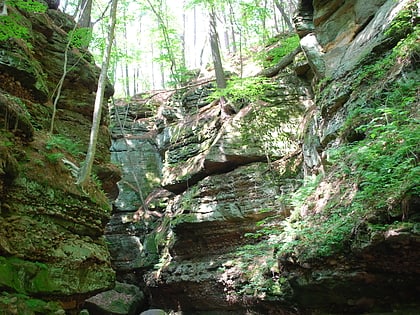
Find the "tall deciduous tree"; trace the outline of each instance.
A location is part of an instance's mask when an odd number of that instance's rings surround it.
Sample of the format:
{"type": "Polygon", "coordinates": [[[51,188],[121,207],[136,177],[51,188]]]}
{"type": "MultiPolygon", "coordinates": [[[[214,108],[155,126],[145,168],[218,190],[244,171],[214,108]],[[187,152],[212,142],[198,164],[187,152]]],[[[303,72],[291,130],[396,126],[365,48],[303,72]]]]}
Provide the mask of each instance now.
{"type": "Polygon", "coordinates": [[[210,44],[213,62],[215,70],[216,82],[218,88],[222,89],[226,88],[226,78],[224,72],[220,50],[219,37],[217,31],[216,16],[215,9],[212,3],[209,8],[209,28],[210,44]]]}
{"type": "MultiPolygon", "coordinates": [[[[184,59],[183,57],[179,58],[177,48],[179,49],[182,47],[176,47],[176,45],[181,43],[178,38],[174,38],[173,34],[176,34],[176,30],[169,26],[168,20],[167,7],[166,3],[161,0],[154,2],[151,0],[146,0],[149,6],[149,8],[154,14],[157,20],[158,24],[158,28],[161,33],[163,41],[161,47],[162,51],[161,56],[162,61],[168,61],[170,65],[170,73],[172,78],[177,86],[181,85],[180,84],[180,69],[184,69],[183,61],[184,59]]],[[[162,82],[164,82],[164,68],[162,74],[162,82]]]]}
{"type": "Polygon", "coordinates": [[[80,27],[89,28],[91,27],[91,20],[92,4],[92,0],[81,0],[80,5],[80,9],[81,13],[78,23],[80,27]]]}
{"type": "Polygon", "coordinates": [[[87,153],[86,158],[79,172],[77,183],[82,186],[86,185],[90,177],[94,159],[100,124],[103,101],[107,78],[107,71],[109,66],[112,46],[114,37],[118,0],[112,0],[110,16],[110,23],[109,25],[107,42],[102,61],[101,70],[98,82],[98,86],[95,101],[93,119],[88,150],[87,153]]]}
{"type": "Polygon", "coordinates": [[[283,20],[286,24],[288,28],[288,29],[290,33],[293,29],[293,26],[291,22],[291,18],[293,18],[285,12],[287,11],[284,9],[282,2],[281,4],[279,0],[274,0],[274,3],[277,8],[279,11],[283,19],[283,20]]]}

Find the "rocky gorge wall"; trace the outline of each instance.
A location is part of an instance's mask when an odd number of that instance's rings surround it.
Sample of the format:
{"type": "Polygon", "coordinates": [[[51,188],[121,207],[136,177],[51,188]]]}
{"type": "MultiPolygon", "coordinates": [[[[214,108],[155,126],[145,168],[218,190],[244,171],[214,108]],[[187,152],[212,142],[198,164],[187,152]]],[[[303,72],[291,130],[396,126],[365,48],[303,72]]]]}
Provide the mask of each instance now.
{"type": "Polygon", "coordinates": [[[376,1],[336,0],[332,1],[301,1],[295,23],[302,49],[292,64],[273,78],[268,89],[263,88],[258,99],[251,99],[245,94],[240,102],[232,104],[231,116],[223,117],[217,100],[208,101],[214,85],[206,80],[194,82],[196,86],[175,92],[153,91],[116,104],[111,110],[112,130],[111,157],[123,171],[119,195],[114,205],[114,214],[105,231],[118,281],[137,285],[144,290],[151,306],[191,314],[276,314],[361,313],[370,312],[414,314],[418,311],[419,208],[418,126],[418,5],[413,1],[380,0],[376,1]]]}
{"type": "MultiPolygon", "coordinates": [[[[0,41],[0,314],[60,314],[77,312],[87,297],[114,287],[115,273],[110,264],[110,258],[103,234],[104,228],[110,217],[111,205],[104,192],[95,183],[85,190],[76,186],[73,174],[75,165],[80,165],[87,146],[93,111],[94,96],[99,72],[90,53],[73,45],[67,52],[69,70],[63,83],[52,134],[50,130],[55,92],[63,73],[64,59],[69,33],[75,26],[72,18],[58,11],[30,12],[8,5],[8,18],[19,22],[15,28],[23,27],[28,31],[23,38],[0,41]]],[[[109,162],[109,134],[104,119],[99,137],[97,161],[95,172],[110,194],[118,178],[119,171],[109,162]]],[[[113,93],[113,87],[109,83],[105,93],[108,99],[113,93]]]]}
{"type": "MultiPolygon", "coordinates": [[[[117,102],[110,108],[110,125],[106,116],[102,122],[95,173],[102,184],[102,192],[94,183],[88,191],[77,188],[72,172],[83,159],[88,138],[98,71],[89,52],[75,46],[68,51],[69,64],[76,66],[66,76],[59,101],[53,136],[49,133],[54,101],[53,95],[62,74],[64,54],[69,32],[74,26],[72,19],[56,10],[34,13],[10,9],[30,31],[25,39],[0,41],[0,310],[7,314],[50,314],[77,313],[86,299],[99,292],[107,292],[88,301],[90,314],[106,314],[98,305],[105,302],[125,307],[127,314],[138,314],[145,306],[191,314],[296,314],[349,313],[418,314],[419,276],[419,115],[418,65],[420,58],[418,21],[419,7],[415,1],[378,0],[369,2],[354,0],[313,1],[301,0],[295,22],[302,51],[289,66],[270,79],[251,78],[246,89],[257,93],[243,94],[230,103],[229,115],[222,115],[217,99],[208,99],[214,89],[211,78],[197,80],[192,86],[175,91],[154,91],[117,102]],[[147,297],[147,306],[137,302],[128,306],[124,288],[134,295],[147,297]]],[[[106,97],[113,95],[112,86],[107,87],[106,97]]]]}

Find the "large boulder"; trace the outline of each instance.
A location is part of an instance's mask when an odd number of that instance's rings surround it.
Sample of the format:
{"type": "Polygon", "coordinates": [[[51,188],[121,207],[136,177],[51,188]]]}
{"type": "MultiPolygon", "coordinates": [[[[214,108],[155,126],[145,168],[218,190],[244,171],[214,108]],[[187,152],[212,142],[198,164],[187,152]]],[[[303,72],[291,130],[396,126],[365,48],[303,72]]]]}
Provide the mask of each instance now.
{"type": "Polygon", "coordinates": [[[86,300],[84,307],[88,310],[90,315],[137,315],[145,303],[144,299],[144,295],[136,286],[117,282],[114,288],[111,290],[101,293],[86,300]]]}

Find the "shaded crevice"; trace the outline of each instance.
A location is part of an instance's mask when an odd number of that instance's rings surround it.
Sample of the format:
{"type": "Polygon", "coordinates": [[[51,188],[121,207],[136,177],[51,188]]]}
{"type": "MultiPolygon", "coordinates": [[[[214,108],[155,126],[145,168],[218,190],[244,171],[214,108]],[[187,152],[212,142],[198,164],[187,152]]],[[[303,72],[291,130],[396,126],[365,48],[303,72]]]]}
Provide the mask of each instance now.
{"type": "Polygon", "coordinates": [[[172,184],[164,185],[163,188],[171,192],[176,194],[180,194],[187,190],[191,186],[193,186],[197,183],[203,179],[208,176],[213,175],[228,173],[239,167],[247,165],[252,163],[259,162],[267,162],[267,158],[264,156],[247,157],[245,161],[243,156],[227,156],[228,161],[224,162],[217,162],[206,160],[204,162],[204,167],[200,171],[196,173],[186,180],[181,182],[177,182],[172,184]]]}
{"type": "Polygon", "coordinates": [[[314,31],[315,28],[313,23],[314,11],[312,0],[301,0],[298,5],[297,13],[293,19],[293,22],[295,26],[297,33],[301,39],[308,34],[314,31]]]}
{"type": "Polygon", "coordinates": [[[374,15],[370,15],[372,16],[369,16],[366,20],[355,32],[351,40],[352,41],[357,37],[359,33],[361,33],[372,20],[374,17],[374,15]]]}

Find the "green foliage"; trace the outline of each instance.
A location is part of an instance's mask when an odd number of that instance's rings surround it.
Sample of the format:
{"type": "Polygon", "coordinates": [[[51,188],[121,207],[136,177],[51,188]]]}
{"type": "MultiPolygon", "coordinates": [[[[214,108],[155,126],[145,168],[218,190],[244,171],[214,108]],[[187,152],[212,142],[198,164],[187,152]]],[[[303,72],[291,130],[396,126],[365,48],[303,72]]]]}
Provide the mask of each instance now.
{"type": "Polygon", "coordinates": [[[210,101],[218,99],[224,97],[231,102],[235,104],[244,102],[249,103],[255,102],[263,98],[266,91],[275,89],[275,82],[271,81],[264,77],[252,77],[242,78],[236,77],[229,80],[225,89],[218,89],[213,92],[209,97],[210,101]]]}
{"type": "Polygon", "coordinates": [[[144,10],[150,10],[154,15],[158,26],[152,31],[155,35],[154,41],[157,45],[160,51],[159,57],[153,59],[157,62],[168,67],[170,71],[170,76],[171,80],[168,85],[175,86],[180,86],[185,74],[185,64],[184,55],[182,48],[181,34],[177,30],[174,21],[176,20],[169,10],[165,2],[153,0],[146,0],[149,5],[144,6],[144,10]]]}
{"type": "Polygon", "coordinates": [[[46,144],[46,148],[49,150],[57,149],[65,151],[69,153],[74,156],[76,156],[82,154],[81,148],[81,144],[78,142],[63,135],[58,134],[56,135],[51,135],[48,140],[46,144]]]}
{"type": "Polygon", "coordinates": [[[45,4],[36,0],[14,0],[13,3],[9,3],[12,2],[6,0],[7,4],[28,12],[41,13],[46,11],[47,7],[45,4]]]}
{"type": "Polygon", "coordinates": [[[294,119],[299,116],[303,109],[296,106],[291,106],[287,103],[281,103],[277,102],[277,96],[276,92],[279,84],[277,81],[268,79],[264,77],[256,77],[240,78],[236,77],[229,80],[225,89],[216,89],[209,97],[210,101],[224,97],[232,107],[239,111],[241,107],[251,104],[252,108],[243,121],[240,126],[240,132],[242,139],[242,145],[259,146],[268,157],[282,155],[296,149],[294,144],[297,137],[293,124],[295,124],[294,119]]]}
{"type": "Polygon", "coordinates": [[[83,48],[88,47],[91,41],[92,37],[92,29],[90,28],[77,28],[69,31],[68,35],[68,39],[73,47],[79,48],[83,48]]]}
{"type": "MultiPolygon", "coordinates": [[[[402,209],[399,209],[401,202],[406,195],[420,195],[420,169],[418,165],[420,150],[419,142],[420,136],[418,113],[418,84],[414,74],[407,74],[404,78],[392,81],[388,78],[397,65],[408,62],[418,48],[413,39],[418,29],[396,45],[392,52],[370,65],[362,67],[358,74],[359,78],[353,82],[356,89],[363,83],[367,83],[375,92],[370,96],[362,95],[363,105],[350,110],[344,130],[351,129],[363,136],[358,140],[329,151],[329,160],[335,167],[336,176],[342,176],[357,186],[353,200],[346,206],[334,205],[332,199],[319,215],[301,218],[296,214],[291,216],[284,224],[284,231],[279,244],[279,254],[299,253],[299,260],[308,260],[342,253],[349,249],[354,229],[364,218],[373,216],[380,217],[383,212],[397,208],[402,218],[402,209]],[[382,195],[378,199],[378,192],[382,195]]],[[[308,197],[312,194],[313,184],[306,189],[304,185],[288,200],[295,209],[299,209],[304,203],[308,205],[308,197]]],[[[377,224],[371,231],[385,230],[391,227],[385,224],[377,224]]]]}
{"type": "Polygon", "coordinates": [[[57,302],[48,302],[41,300],[31,298],[23,294],[15,293],[12,294],[4,292],[0,296],[0,309],[2,310],[1,314],[16,314],[16,310],[18,310],[19,314],[36,314],[51,315],[64,314],[64,311],[57,302]]]}
{"type": "Polygon", "coordinates": [[[29,31],[27,27],[22,26],[22,25],[18,22],[22,20],[21,16],[19,16],[15,14],[9,14],[11,15],[4,16],[0,16],[0,41],[4,41],[9,39],[12,38],[20,38],[27,39],[29,35],[29,31]]]}
{"type": "Polygon", "coordinates": [[[330,213],[325,213],[318,215],[305,218],[300,218],[297,213],[293,214],[295,219],[286,220],[284,223],[284,230],[282,240],[277,246],[279,255],[287,255],[287,253],[291,253],[296,256],[299,252],[299,259],[301,262],[309,260],[315,260],[345,252],[348,248],[354,227],[359,217],[352,212],[349,212],[349,208],[339,207],[330,213]]]}
{"type": "Polygon", "coordinates": [[[387,32],[387,36],[393,36],[391,40],[399,40],[395,47],[387,54],[382,58],[372,63],[360,68],[357,79],[354,80],[353,87],[356,88],[362,83],[368,83],[372,84],[384,79],[389,71],[397,64],[402,63],[407,59],[416,59],[420,58],[420,44],[418,40],[420,36],[420,27],[418,24],[414,25],[414,18],[411,10],[404,10],[399,13],[403,17],[402,22],[397,18],[393,22],[387,32]],[[396,30],[401,30],[406,36],[401,39],[400,35],[395,35],[396,30]]]}
{"type": "MultiPolygon", "coordinates": [[[[299,188],[292,193],[282,196],[283,201],[286,205],[286,206],[290,207],[294,209],[299,209],[303,206],[307,199],[315,190],[318,186],[322,178],[320,175],[316,176],[307,177],[301,181],[299,188]]],[[[292,219],[298,219],[293,217],[292,217],[292,219]]]]}
{"type": "Polygon", "coordinates": [[[290,216],[281,223],[281,227],[278,227],[273,230],[265,230],[272,235],[277,233],[279,242],[276,245],[280,256],[288,253],[299,254],[299,260],[302,261],[331,256],[337,253],[344,251],[351,236],[351,232],[357,219],[348,207],[339,207],[324,211],[322,214],[301,217],[300,209],[305,205],[311,208],[309,197],[313,195],[317,188],[322,178],[321,176],[314,176],[305,179],[302,185],[293,193],[283,198],[286,206],[294,209],[290,216]]]}
{"type": "MultiPolygon", "coordinates": [[[[381,217],[381,212],[392,211],[403,217],[402,209],[399,209],[401,202],[406,195],[420,195],[420,168],[418,164],[420,151],[420,134],[418,114],[418,84],[416,79],[409,74],[404,78],[393,82],[385,80],[387,73],[381,74],[383,82],[374,82],[382,87],[372,97],[364,99],[364,105],[353,109],[349,114],[349,121],[345,124],[346,128],[354,128],[357,133],[365,135],[361,139],[329,151],[331,164],[335,166],[335,175],[346,178],[349,182],[354,183],[355,196],[349,205],[334,204],[334,199],[329,199],[328,204],[318,211],[323,211],[316,215],[300,216],[300,209],[305,205],[310,212],[316,205],[310,202],[316,200],[316,191],[320,178],[315,178],[306,182],[294,193],[283,199],[286,206],[295,209],[289,218],[283,222],[281,226],[269,226],[265,223],[259,233],[274,238],[277,234],[279,255],[295,254],[301,262],[335,255],[350,250],[354,230],[363,218],[374,216],[381,217]],[[382,197],[378,198],[378,191],[382,197]]],[[[389,56],[383,60],[378,61],[379,64],[392,64],[389,56]]],[[[380,223],[375,230],[392,228],[380,223]]],[[[375,65],[363,68],[369,70],[380,67],[375,65]]],[[[394,63],[402,57],[394,54],[394,63]]]]}
{"type": "MultiPolygon", "coordinates": [[[[241,272],[240,277],[240,281],[235,282],[234,289],[236,294],[244,296],[253,296],[268,299],[286,295],[289,291],[289,287],[286,279],[277,275],[277,260],[272,253],[272,245],[268,242],[263,240],[257,243],[242,246],[233,254],[236,258],[230,261],[226,265],[230,267],[234,266],[241,272]]],[[[219,270],[222,273],[229,273],[229,270],[225,266],[219,270]]]]}
{"type": "Polygon", "coordinates": [[[48,140],[46,144],[46,148],[49,152],[45,152],[45,156],[49,162],[54,163],[58,163],[65,156],[63,152],[67,152],[72,155],[75,156],[82,154],[80,147],[81,147],[80,143],[69,138],[63,135],[51,135],[48,140]]]}
{"type": "MultiPolygon", "coordinates": [[[[4,41],[13,38],[17,38],[28,39],[30,32],[29,26],[22,23],[22,17],[17,13],[9,11],[8,15],[4,16],[0,16],[0,41],[4,41]]],[[[28,12],[45,12],[47,8],[44,4],[39,2],[35,0],[16,0],[14,1],[6,1],[7,5],[28,12]]]]}
{"type": "Polygon", "coordinates": [[[171,81],[167,83],[171,86],[176,86],[176,84],[180,84],[181,86],[186,85],[193,79],[198,76],[197,75],[194,71],[189,70],[184,66],[183,65],[177,67],[177,71],[171,74],[170,77],[171,81]]]}
{"type": "Polygon", "coordinates": [[[290,53],[298,47],[300,42],[299,36],[295,33],[294,35],[281,38],[278,45],[271,49],[267,51],[263,51],[259,54],[257,54],[257,59],[262,60],[262,65],[265,69],[273,66],[277,64],[281,59],[290,53]]]}
{"type": "Polygon", "coordinates": [[[54,152],[50,153],[45,153],[45,157],[46,157],[48,161],[54,164],[58,163],[64,156],[64,154],[60,152],[54,152]]]}
{"type": "Polygon", "coordinates": [[[270,36],[267,25],[267,21],[269,20],[270,16],[274,16],[270,6],[263,5],[258,1],[250,1],[252,2],[240,1],[238,9],[239,15],[236,23],[239,29],[238,33],[242,33],[246,41],[250,41],[247,43],[253,45],[256,44],[265,44],[268,40],[270,36]]]}
{"type": "MultiPolygon", "coordinates": [[[[420,26],[415,26],[407,37],[400,41],[386,57],[377,61],[373,64],[363,67],[355,83],[356,87],[363,81],[367,81],[380,87],[372,97],[367,99],[363,105],[352,110],[346,123],[346,129],[353,128],[357,133],[365,135],[363,140],[343,147],[331,156],[332,161],[338,160],[345,153],[350,157],[347,163],[347,168],[353,170],[358,179],[360,191],[357,196],[357,201],[363,204],[367,203],[376,208],[391,207],[393,202],[400,200],[407,193],[420,193],[420,170],[418,163],[420,150],[418,140],[420,136],[418,113],[418,83],[416,77],[418,70],[413,74],[394,82],[388,80],[387,78],[395,65],[407,63],[417,58],[420,54],[420,45],[418,41],[420,34],[420,26]],[[389,198],[386,199],[376,198],[376,194],[379,190],[389,198]]],[[[408,21],[407,11],[402,11],[403,21],[408,21]]],[[[394,27],[401,25],[397,18],[394,27]]]]}
{"type": "Polygon", "coordinates": [[[385,34],[386,36],[395,40],[399,40],[405,37],[409,34],[413,32],[416,23],[415,21],[417,17],[418,13],[418,5],[417,1],[410,1],[403,11],[402,9],[398,14],[393,20],[390,27],[386,30],[385,34]]]}
{"type": "Polygon", "coordinates": [[[321,176],[314,176],[305,179],[302,184],[295,192],[288,195],[281,196],[286,208],[294,209],[289,217],[285,220],[278,220],[281,218],[274,216],[269,217],[257,223],[262,228],[255,233],[251,233],[247,236],[254,238],[258,238],[262,237],[267,240],[276,248],[279,255],[298,255],[301,262],[330,256],[347,250],[352,234],[353,229],[356,223],[359,218],[354,210],[349,207],[332,207],[325,210],[322,214],[306,216],[301,216],[300,211],[304,205],[311,207],[309,199],[315,192],[322,178],[321,176]]]}
{"type": "Polygon", "coordinates": [[[350,119],[355,119],[359,116],[363,116],[366,122],[355,129],[365,135],[365,139],[343,147],[331,156],[332,161],[342,159],[344,153],[349,156],[347,160],[349,169],[353,170],[353,174],[358,180],[360,189],[357,195],[357,201],[363,204],[368,204],[372,207],[378,208],[389,207],[397,200],[401,200],[406,193],[420,194],[420,168],[418,164],[420,149],[419,141],[420,137],[419,121],[413,109],[417,101],[418,82],[412,78],[398,81],[390,85],[388,89],[364,108],[356,109],[350,119]],[[377,191],[388,198],[377,198],[377,191]]]}
{"type": "Polygon", "coordinates": [[[10,147],[14,146],[14,142],[13,142],[9,140],[3,140],[5,141],[0,141],[0,146],[5,147],[10,147]]]}

